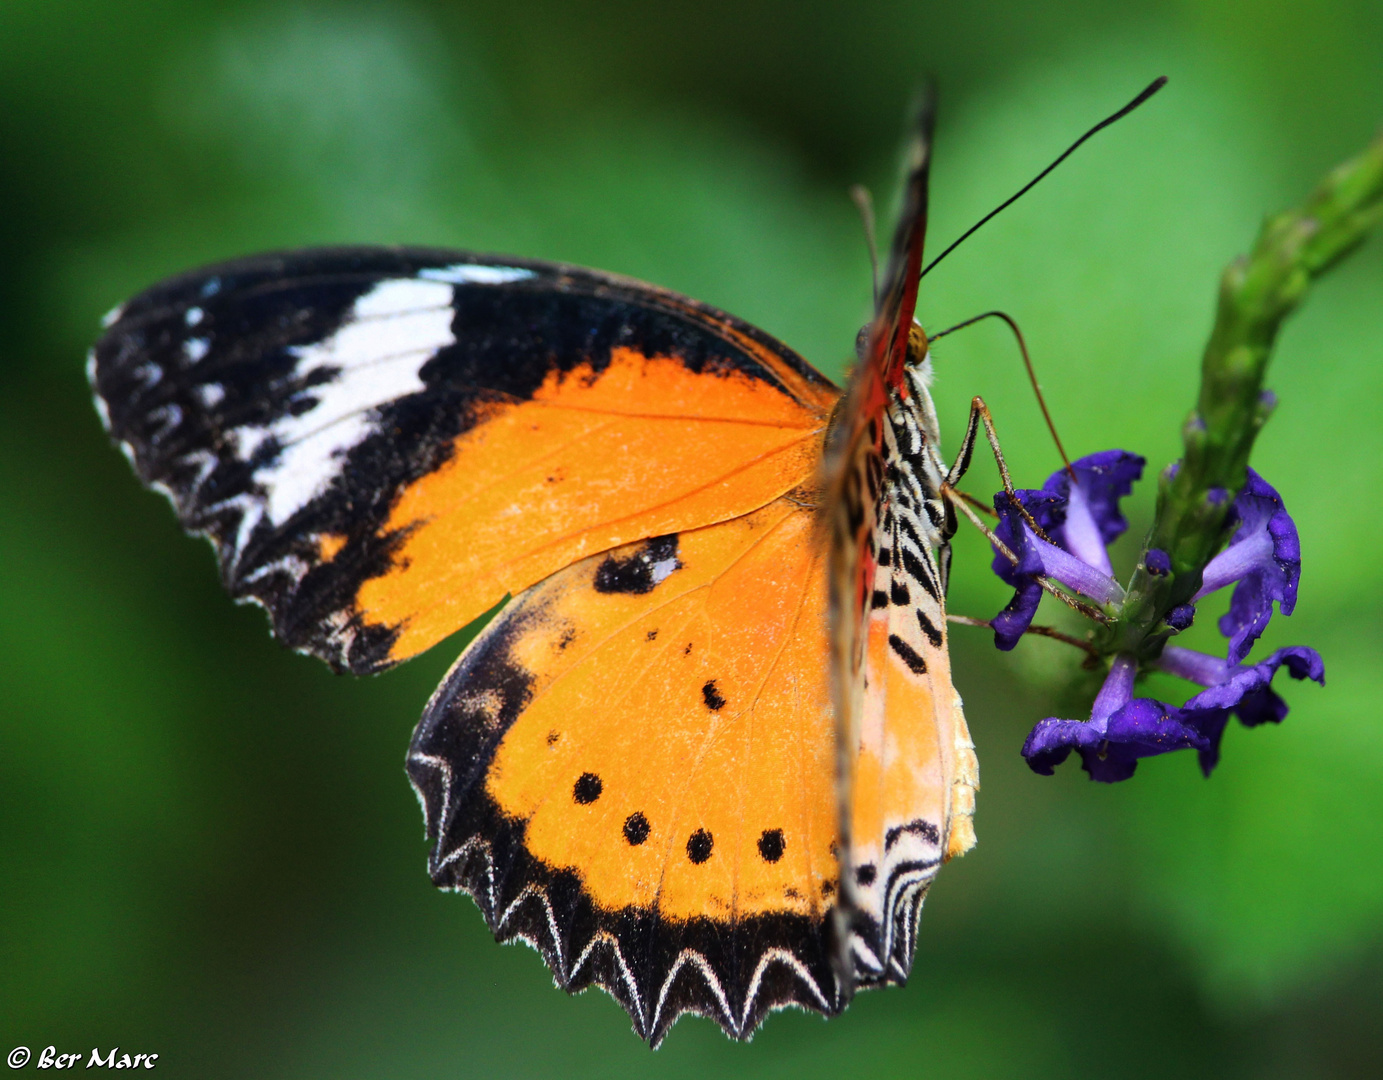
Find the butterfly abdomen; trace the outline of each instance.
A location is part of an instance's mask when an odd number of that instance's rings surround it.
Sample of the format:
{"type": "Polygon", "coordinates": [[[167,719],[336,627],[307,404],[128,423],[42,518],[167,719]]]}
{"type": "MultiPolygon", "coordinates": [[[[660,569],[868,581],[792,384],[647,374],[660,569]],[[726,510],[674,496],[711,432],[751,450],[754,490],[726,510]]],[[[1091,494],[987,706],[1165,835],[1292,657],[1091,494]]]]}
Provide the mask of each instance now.
{"type": "Polygon", "coordinates": [[[942,861],[973,843],[968,816],[973,806],[973,755],[959,700],[951,684],[945,620],[945,583],[938,556],[951,538],[940,492],[944,476],[925,369],[908,371],[909,393],[891,392],[883,436],[884,483],[879,503],[874,579],[866,637],[864,707],[853,786],[852,889],[856,910],[851,939],[857,980],[865,985],[906,981],[911,965],[921,904],[942,861]]]}

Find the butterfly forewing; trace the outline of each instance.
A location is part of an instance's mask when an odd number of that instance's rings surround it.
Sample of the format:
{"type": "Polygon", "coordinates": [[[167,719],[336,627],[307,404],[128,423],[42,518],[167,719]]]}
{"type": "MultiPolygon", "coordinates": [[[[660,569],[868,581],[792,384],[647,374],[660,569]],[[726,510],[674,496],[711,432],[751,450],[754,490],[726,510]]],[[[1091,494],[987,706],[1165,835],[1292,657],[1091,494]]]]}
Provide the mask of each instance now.
{"type": "Polygon", "coordinates": [[[332,249],[242,260],[166,282],[118,309],[92,354],[91,377],[104,418],[145,482],[170,494],[186,529],[212,537],[231,594],[266,605],[282,640],[355,672],[376,670],[425,649],[513,594],[582,557],[628,542],[738,516],[764,505],[814,474],[820,430],[837,393],[827,380],[767,335],[701,304],[625,279],[553,264],[416,249],[332,249]]]}

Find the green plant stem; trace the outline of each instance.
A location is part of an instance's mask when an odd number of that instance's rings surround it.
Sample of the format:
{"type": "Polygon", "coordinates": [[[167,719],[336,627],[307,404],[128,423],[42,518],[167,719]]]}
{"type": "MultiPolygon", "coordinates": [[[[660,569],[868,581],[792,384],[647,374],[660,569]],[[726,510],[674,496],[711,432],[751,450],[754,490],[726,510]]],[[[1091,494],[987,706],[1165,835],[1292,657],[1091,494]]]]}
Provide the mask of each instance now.
{"type": "Polygon", "coordinates": [[[1146,660],[1157,657],[1171,632],[1162,622],[1172,608],[1190,601],[1200,587],[1203,569],[1223,544],[1225,519],[1235,496],[1243,486],[1253,442],[1271,413],[1275,399],[1262,388],[1273,345],[1284,319],[1300,304],[1313,281],[1360,244],[1383,217],[1383,138],[1380,134],[1365,151],[1333,170],[1301,205],[1266,220],[1251,254],[1231,262],[1222,276],[1215,324],[1204,353],[1198,401],[1183,429],[1184,455],[1178,469],[1165,471],[1160,480],[1157,509],[1146,547],[1162,549],[1170,556],[1172,573],[1156,578],[1141,564],[1133,574],[1118,622],[1104,631],[1101,653],[1130,653],[1146,660]]]}

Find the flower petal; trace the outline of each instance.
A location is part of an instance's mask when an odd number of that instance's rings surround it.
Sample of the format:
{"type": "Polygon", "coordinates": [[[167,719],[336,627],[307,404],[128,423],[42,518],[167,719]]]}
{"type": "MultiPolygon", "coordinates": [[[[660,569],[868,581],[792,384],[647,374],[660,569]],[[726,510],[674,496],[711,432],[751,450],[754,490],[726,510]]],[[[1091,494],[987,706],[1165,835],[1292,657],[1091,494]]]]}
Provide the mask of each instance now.
{"type": "Polygon", "coordinates": [[[1247,483],[1236,499],[1230,515],[1230,525],[1238,521],[1238,527],[1228,546],[1205,567],[1202,586],[1194,600],[1236,581],[1228,613],[1219,621],[1220,632],[1230,639],[1229,659],[1238,664],[1267,627],[1276,600],[1283,615],[1290,615],[1294,607],[1300,573],[1301,554],[1298,533],[1277,492],[1250,468],[1247,483]]]}
{"type": "Polygon", "coordinates": [[[1042,573],[1047,577],[1060,582],[1076,592],[1100,603],[1110,603],[1122,601],[1125,595],[1123,588],[1107,573],[1061,548],[1032,536],[1030,542],[1040,559],[1042,573]]]}
{"type": "Polygon", "coordinates": [[[1187,723],[1180,710],[1154,699],[1136,698],[1110,718],[1107,734],[1109,747],[1100,771],[1109,775],[1099,775],[1088,760],[1084,765],[1093,779],[1111,781],[1125,779],[1132,775],[1137,759],[1192,747],[1200,748],[1205,742],[1204,736],[1193,726],[1187,723]]]}
{"type": "Polygon", "coordinates": [[[1167,645],[1155,663],[1157,668],[1204,687],[1215,686],[1229,679],[1236,669],[1235,665],[1219,657],[1175,645],[1167,645]]]}
{"type": "Polygon", "coordinates": [[[1110,718],[1130,702],[1138,671],[1138,662],[1133,656],[1125,654],[1115,655],[1103,684],[1092,705],[1091,722],[1104,730],[1110,718]]]}
{"type": "Polygon", "coordinates": [[[1309,678],[1324,685],[1323,660],[1314,649],[1298,646],[1279,649],[1257,664],[1237,667],[1226,673],[1227,677],[1197,694],[1186,703],[1185,708],[1236,708],[1246,695],[1268,686],[1279,668],[1286,666],[1292,677],[1299,680],[1309,678]]]}
{"type": "Polygon", "coordinates": [[[1016,565],[996,549],[992,566],[993,572],[1009,585],[1017,587],[1032,575],[1042,572],[1042,561],[1038,546],[1041,542],[1026,524],[1020,506],[1048,533],[1064,520],[1065,500],[1039,490],[1021,489],[1015,492],[1016,501],[1005,492],[995,493],[994,506],[999,518],[993,534],[1019,559],[1016,565]]]}
{"type": "Polygon", "coordinates": [[[1103,538],[1091,504],[1081,484],[1068,483],[1066,521],[1057,531],[1058,543],[1075,558],[1112,577],[1113,570],[1103,538]]]}
{"type": "Polygon", "coordinates": [[[1209,745],[1208,739],[1175,708],[1153,699],[1134,698],[1111,715],[1105,724],[1055,719],[1042,720],[1029,734],[1022,752],[1033,771],[1048,775],[1074,750],[1080,754],[1083,767],[1094,781],[1113,783],[1133,776],[1138,759],[1187,748],[1201,749],[1209,745]]]}
{"type": "Polygon", "coordinates": [[[1208,745],[1198,748],[1198,762],[1204,777],[1209,778],[1220,758],[1220,749],[1222,737],[1230,717],[1229,709],[1206,709],[1195,714],[1192,723],[1207,741],[1208,745]]]}
{"type": "MultiPolygon", "coordinates": [[[[1267,722],[1278,723],[1288,715],[1288,704],[1269,686],[1277,671],[1284,666],[1296,680],[1310,679],[1324,685],[1323,660],[1316,651],[1307,647],[1287,647],[1276,651],[1257,665],[1231,667],[1226,664],[1218,682],[1192,697],[1182,708],[1187,720],[1206,736],[1208,744],[1200,753],[1201,768],[1208,777],[1218,761],[1220,740],[1231,712],[1246,726],[1253,727],[1267,722]]],[[[1209,674],[1210,664],[1203,664],[1204,673],[1209,674]]],[[[1187,654],[1191,650],[1177,650],[1187,654]]]]}
{"type": "Polygon", "coordinates": [[[1123,589],[1112,577],[1065,550],[1038,537],[1024,518],[1024,509],[1046,533],[1064,523],[1066,507],[1064,500],[1045,491],[1025,489],[1015,491],[1016,499],[1001,491],[995,494],[994,505],[1000,519],[993,532],[1017,559],[1015,564],[996,547],[992,568],[996,575],[1015,589],[1015,595],[1001,613],[992,621],[996,632],[996,647],[1006,651],[1012,649],[1030,624],[1040,602],[1041,588],[1035,580],[1039,574],[1062,583],[1071,589],[1100,603],[1116,602],[1123,599],[1123,589]]]}
{"type": "Polygon", "coordinates": [[[1013,597],[1007,606],[991,620],[996,647],[1003,651],[1011,651],[1021,639],[1034,618],[1044,591],[1034,578],[1030,577],[1018,584],[1013,597]]]}
{"type": "Polygon", "coordinates": [[[1072,750],[1097,749],[1104,740],[1104,733],[1088,722],[1048,718],[1039,722],[1028,735],[1021,752],[1032,770],[1042,775],[1053,775],[1055,766],[1065,761],[1072,750]]]}
{"type": "MultiPolygon", "coordinates": [[[[1130,493],[1133,482],[1140,479],[1146,462],[1143,457],[1123,450],[1113,449],[1085,456],[1072,463],[1079,487],[1103,544],[1108,545],[1125,532],[1128,525],[1119,508],[1119,501],[1130,493]]],[[[1065,498],[1069,496],[1071,480],[1069,473],[1063,468],[1052,474],[1043,485],[1043,491],[1065,498]]],[[[1054,530],[1046,530],[1055,542],[1076,554],[1081,553],[1069,544],[1065,529],[1059,526],[1054,530]]]]}
{"type": "Polygon", "coordinates": [[[1064,512],[1062,501],[1042,491],[1019,490],[1016,503],[1005,491],[995,494],[995,507],[1000,519],[994,530],[996,536],[1019,559],[1016,565],[996,549],[992,567],[995,574],[1015,589],[1015,594],[1006,607],[991,621],[995,634],[995,646],[1004,651],[1012,650],[1031,623],[1039,606],[1043,590],[1034,576],[1042,572],[1042,561],[1038,546],[1041,542],[1027,525],[1018,509],[1020,503],[1046,531],[1064,512]]]}

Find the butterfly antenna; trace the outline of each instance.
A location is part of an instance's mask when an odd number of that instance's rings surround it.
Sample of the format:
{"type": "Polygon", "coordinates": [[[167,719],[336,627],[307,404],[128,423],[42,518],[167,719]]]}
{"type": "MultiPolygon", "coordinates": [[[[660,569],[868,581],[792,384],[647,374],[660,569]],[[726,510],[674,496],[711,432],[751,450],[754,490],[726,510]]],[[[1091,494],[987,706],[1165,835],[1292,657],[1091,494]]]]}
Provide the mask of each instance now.
{"type": "Polygon", "coordinates": [[[872,196],[868,188],[860,184],[854,184],[850,189],[849,193],[859,212],[865,232],[871,266],[873,293],[873,301],[876,308],[878,304],[879,281],[875,218],[872,196]]]}
{"type": "Polygon", "coordinates": [[[1072,465],[1065,451],[1048,408],[1020,328],[1014,319],[1003,311],[992,310],[963,321],[937,333],[929,335],[929,341],[933,342],[955,331],[965,328],[988,318],[999,318],[1009,326],[1017,340],[1031,385],[1045,421],[1066,470],[1073,482],[1077,479],[1072,465]]]}
{"type": "Polygon", "coordinates": [[[1087,131],[1035,177],[1016,193],[982,218],[929,263],[921,272],[920,277],[924,277],[950,253],[985,224],[1025,194],[1050,173],[1086,141],[1100,131],[1126,116],[1143,104],[1162,88],[1167,82],[1167,76],[1159,76],[1131,101],[1121,109],[1102,120],[1087,131]]]}

